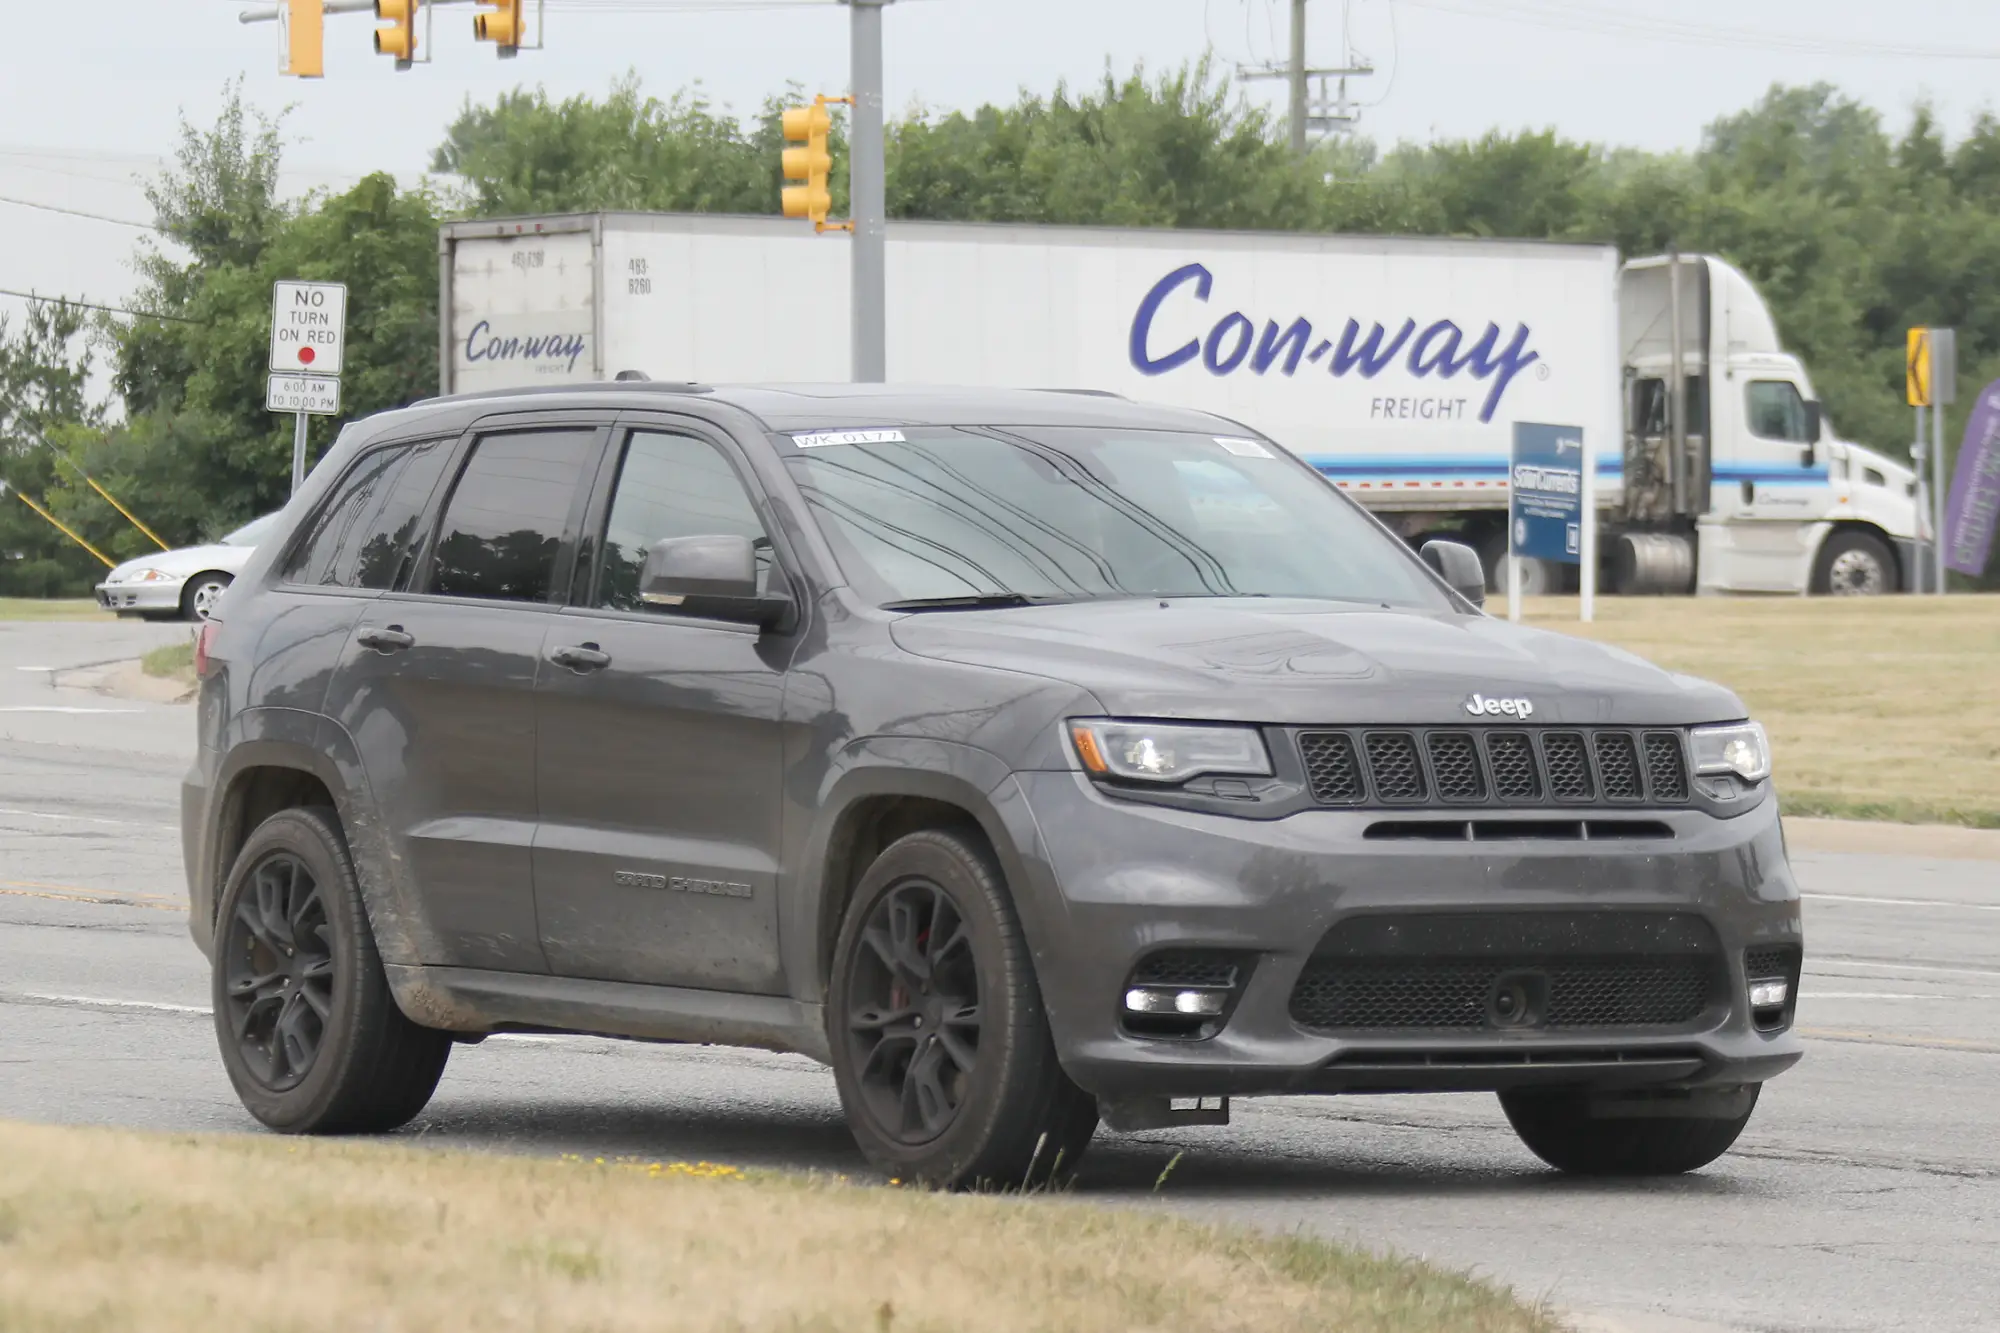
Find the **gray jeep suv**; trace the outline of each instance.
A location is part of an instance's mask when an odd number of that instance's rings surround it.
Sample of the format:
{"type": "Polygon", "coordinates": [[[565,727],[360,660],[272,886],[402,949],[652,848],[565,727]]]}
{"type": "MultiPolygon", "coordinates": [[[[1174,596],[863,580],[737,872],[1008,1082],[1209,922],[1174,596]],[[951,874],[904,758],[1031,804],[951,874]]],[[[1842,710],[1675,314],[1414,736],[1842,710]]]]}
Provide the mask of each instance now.
{"type": "Polygon", "coordinates": [[[454,1044],[501,1032],[562,1032],[800,1051],[830,1064],[859,1147],[885,1173],[949,1185],[1038,1181],[1069,1172],[1096,1130],[1222,1123],[1238,1095],[1493,1090],[1532,1151],[1573,1172],[1662,1174],[1705,1166],[1733,1144],[1766,1080],[1792,1065],[1802,929],[1760,730],[1731,693],[1608,648],[1487,618],[1473,553],[1441,540],[1415,553],[1308,467],[1239,423],[1086,393],[614,384],[434,400],[348,426],[200,636],[199,755],[183,791],[192,934],[211,961],[220,1055],[247,1109],[284,1132],[388,1131],[425,1107],[454,1044]]]}

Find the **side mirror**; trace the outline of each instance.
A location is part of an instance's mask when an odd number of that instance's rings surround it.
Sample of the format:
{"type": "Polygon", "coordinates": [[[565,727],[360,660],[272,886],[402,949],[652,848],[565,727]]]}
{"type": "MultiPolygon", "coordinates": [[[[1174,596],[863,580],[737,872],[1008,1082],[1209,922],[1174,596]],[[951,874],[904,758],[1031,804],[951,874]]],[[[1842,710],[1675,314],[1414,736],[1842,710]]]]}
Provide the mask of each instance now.
{"type": "Polygon", "coordinates": [[[688,615],[751,624],[770,629],[787,620],[793,607],[790,597],[781,592],[759,593],[755,551],[750,539],[732,534],[664,539],[650,547],[640,577],[640,598],[647,604],[675,609],[688,615]]]}
{"type": "Polygon", "coordinates": [[[1486,589],[1485,571],[1477,554],[1471,547],[1454,541],[1432,540],[1422,546],[1420,554],[1425,563],[1456,592],[1477,607],[1484,609],[1486,589]]]}
{"type": "Polygon", "coordinates": [[[1810,467],[1815,465],[1817,460],[1817,445],[1823,440],[1823,414],[1822,405],[1817,401],[1808,401],[1804,404],[1806,417],[1805,424],[1806,441],[1803,450],[1803,465],[1810,467]]]}

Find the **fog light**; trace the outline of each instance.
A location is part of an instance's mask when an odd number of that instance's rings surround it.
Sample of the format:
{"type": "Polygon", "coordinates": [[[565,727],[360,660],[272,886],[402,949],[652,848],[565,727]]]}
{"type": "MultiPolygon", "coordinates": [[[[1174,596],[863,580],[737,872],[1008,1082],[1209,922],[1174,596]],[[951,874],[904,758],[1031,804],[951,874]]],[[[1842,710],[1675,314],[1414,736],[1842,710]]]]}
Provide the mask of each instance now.
{"type": "Polygon", "coordinates": [[[1143,986],[1130,988],[1124,996],[1124,1008],[1129,1012],[1145,1014],[1177,1014],[1193,1016],[1216,1016],[1222,1013],[1226,1005],[1227,991],[1216,989],[1179,989],[1164,987],[1143,986]]]}
{"type": "Polygon", "coordinates": [[[1757,1010],[1781,1009],[1788,999],[1789,983],[1781,979],[1752,980],[1749,989],[1750,1006],[1757,1010]]]}

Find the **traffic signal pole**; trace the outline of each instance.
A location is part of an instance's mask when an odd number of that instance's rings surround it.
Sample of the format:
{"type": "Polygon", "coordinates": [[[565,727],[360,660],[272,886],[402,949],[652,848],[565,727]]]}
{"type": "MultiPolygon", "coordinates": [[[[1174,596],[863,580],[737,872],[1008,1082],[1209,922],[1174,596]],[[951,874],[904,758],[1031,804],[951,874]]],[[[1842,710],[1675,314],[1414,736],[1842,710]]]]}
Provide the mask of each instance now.
{"type": "Polygon", "coordinates": [[[886,380],[886,204],[882,24],[882,9],[891,0],[847,0],[851,11],[851,75],[853,106],[851,152],[852,280],[852,380],[858,383],[880,383],[886,380]]]}

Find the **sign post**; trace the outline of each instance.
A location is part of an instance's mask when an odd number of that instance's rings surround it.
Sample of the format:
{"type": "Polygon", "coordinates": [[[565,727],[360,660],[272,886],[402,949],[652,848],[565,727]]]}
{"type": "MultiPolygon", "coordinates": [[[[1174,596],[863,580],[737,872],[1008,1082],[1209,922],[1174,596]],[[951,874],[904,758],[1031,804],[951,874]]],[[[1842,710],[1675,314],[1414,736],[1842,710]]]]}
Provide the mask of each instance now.
{"type": "Polygon", "coordinates": [[[282,281],[275,284],[266,410],[295,414],[292,490],[295,494],[304,481],[308,416],[339,414],[340,379],[344,366],[344,343],[347,290],[344,284],[282,281]]]}
{"type": "MultiPolygon", "coordinates": [[[[1944,448],[1943,409],[1955,401],[1956,377],[1955,330],[1948,328],[1909,328],[1906,346],[1906,400],[1915,410],[1915,435],[1912,452],[1918,487],[1918,511],[1931,530],[1930,591],[1942,596],[1946,590],[1944,448]]],[[[1923,569],[1919,569],[1918,592],[1924,591],[1923,569]]]]}
{"type": "Polygon", "coordinates": [[[1521,620],[1519,561],[1527,557],[1555,564],[1581,565],[1585,468],[1584,433],[1581,427],[1519,422],[1514,425],[1511,466],[1508,560],[1509,619],[1521,620]]]}

